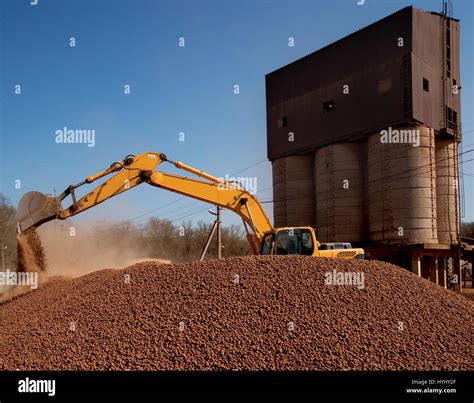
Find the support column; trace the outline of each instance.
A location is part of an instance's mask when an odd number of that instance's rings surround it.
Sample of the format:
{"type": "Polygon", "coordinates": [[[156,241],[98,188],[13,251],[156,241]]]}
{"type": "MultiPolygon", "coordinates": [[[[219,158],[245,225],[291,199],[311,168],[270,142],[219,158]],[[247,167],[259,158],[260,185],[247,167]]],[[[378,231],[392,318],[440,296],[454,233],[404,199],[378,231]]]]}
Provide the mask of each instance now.
{"type": "Polygon", "coordinates": [[[421,260],[420,256],[411,256],[411,271],[418,276],[421,276],[421,260]]]}
{"type": "Polygon", "coordinates": [[[436,284],[438,284],[438,263],[437,265],[438,260],[436,256],[430,256],[429,259],[429,277],[430,281],[436,284]]]}
{"type": "Polygon", "coordinates": [[[438,284],[443,287],[447,289],[447,274],[446,257],[442,256],[438,258],[438,284]]]}

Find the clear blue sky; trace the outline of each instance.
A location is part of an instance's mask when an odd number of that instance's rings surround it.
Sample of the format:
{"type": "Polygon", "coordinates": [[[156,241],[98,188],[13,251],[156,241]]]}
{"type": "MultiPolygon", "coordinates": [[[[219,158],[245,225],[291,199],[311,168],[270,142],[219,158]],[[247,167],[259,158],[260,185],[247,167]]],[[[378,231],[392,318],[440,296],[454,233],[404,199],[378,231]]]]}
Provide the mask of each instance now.
{"type": "MultiPolygon", "coordinates": [[[[31,0],[1,0],[0,69],[1,190],[15,205],[26,191],[35,190],[52,193],[54,188],[59,191],[106,167],[126,154],[161,150],[174,160],[180,160],[218,176],[231,174],[266,158],[265,75],[270,72],[408,5],[430,11],[441,11],[441,0],[425,1],[366,0],[364,6],[356,6],[357,0],[218,1],[70,0],[38,0],[38,6],[30,5],[31,0]],[[55,131],[65,126],[76,129],[96,129],[96,146],[90,149],[84,144],[55,144],[55,131]],[[124,84],[131,84],[131,95],[123,95],[124,84]],[[22,95],[14,95],[15,84],[22,85],[22,95]],[[21,190],[14,189],[15,178],[23,181],[21,190]],[[178,47],[178,37],[185,37],[186,47],[178,47]],[[69,47],[69,37],[76,37],[76,48],[69,47]],[[234,83],[240,85],[240,95],[233,94],[234,83]],[[289,36],[295,37],[295,47],[288,47],[289,36]],[[178,142],[178,134],[185,131],[185,142],[178,142]]],[[[462,121],[465,144],[474,144],[473,92],[473,0],[454,0],[454,17],[461,19],[461,46],[462,121]]],[[[129,219],[177,199],[177,195],[142,185],[80,216],[83,221],[129,219]]],[[[239,175],[258,176],[259,197],[263,200],[271,200],[271,165],[264,161],[239,175]]],[[[157,212],[164,218],[176,218],[202,209],[204,205],[189,199],[184,199],[157,212]]],[[[474,177],[465,176],[465,219],[474,220],[472,205],[474,177]]],[[[212,220],[208,213],[203,212],[190,218],[212,220]]],[[[465,173],[474,174],[474,162],[464,166],[465,173]]],[[[226,223],[237,222],[228,212],[224,218],[226,223]]]]}

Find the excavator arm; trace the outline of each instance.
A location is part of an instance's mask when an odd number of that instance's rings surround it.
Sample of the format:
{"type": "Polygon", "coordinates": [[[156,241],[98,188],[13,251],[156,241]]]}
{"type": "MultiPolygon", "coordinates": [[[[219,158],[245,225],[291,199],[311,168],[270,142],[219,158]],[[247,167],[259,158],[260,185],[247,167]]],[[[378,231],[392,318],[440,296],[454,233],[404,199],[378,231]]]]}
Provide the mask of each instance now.
{"type": "Polygon", "coordinates": [[[248,241],[253,254],[258,254],[264,234],[273,230],[271,223],[263,208],[255,196],[243,188],[240,184],[223,180],[191,167],[178,161],[170,161],[164,153],[147,152],[137,156],[127,156],[121,161],[115,162],[107,169],[87,178],[78,184],[69,186],[63,193],[55,197],[45,195],[39,192],[27,192],[20,201],[18,208],[18,232],[24,231],[31,227],[37,227],[51,220],[69,218],[97,205],[125,191],[144,183],[202,201],[228,209],[236,213],[242,218],[248,241]],[[83,185],[90,184],[115,172],[115,174],[80,199],[76,199],[75,190],[83,185]],[[194,178],[163,172],[155,169],[163,162],[167,162],[198,177],[194,178]],[[62,208],[62,201],[69,196],[72,198],[72,204],[66,208],[62,208]]]}

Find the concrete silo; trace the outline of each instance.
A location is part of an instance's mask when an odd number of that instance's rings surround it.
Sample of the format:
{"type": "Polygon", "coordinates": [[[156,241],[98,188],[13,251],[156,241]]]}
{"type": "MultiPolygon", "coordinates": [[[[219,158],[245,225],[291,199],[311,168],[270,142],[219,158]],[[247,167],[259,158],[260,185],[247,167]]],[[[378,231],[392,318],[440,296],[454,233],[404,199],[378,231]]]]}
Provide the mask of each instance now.
{"type": "Polygon", "coordinates": [[[315,180],[316,214],[317,231],[320,242],[346,241],[351,242],[364,242],[364,220],[363,209],[365,185],[364,180],[364,148],[362,143],[343,143],[323,147],[316,151],[315,158],[315,180]]]}
{"type": "Polygon", "coordinates": [[[277,159],[272,162],[273,186],[274,214],[274,220],[275,226],[281,227],[288,226],[307,226],[314,225],[314,194],[313,173],[314,159],[312,155],[295,155],[277,159]]]}
{"type": "Polygon", "coordinates": [[[439,242],[445,244],[456,244],[460,242],[459,235],[459,180],[457,168],[458,166],[458,144],[448,139],[439,139],[435,145],[436,169],[436,187],[437,209],[437,226],[439,242]]]}
{"type": "MultiPolygon", "coordinates": [[[[385,142],[380,132],[369,137],[367,150],[368,172],[367,181],[369,240],[375,243],[399,244],[438,243],[437,234],[437,223],[435,147],[434,131],[426,127],[407,126],[387,131],[394,134],[407,142],[385,142]],[[413,138],[410,142],[410,133],[413,138]]],[[[390,141],[390,137],[386,136],[386,140],[390,141]]]]}

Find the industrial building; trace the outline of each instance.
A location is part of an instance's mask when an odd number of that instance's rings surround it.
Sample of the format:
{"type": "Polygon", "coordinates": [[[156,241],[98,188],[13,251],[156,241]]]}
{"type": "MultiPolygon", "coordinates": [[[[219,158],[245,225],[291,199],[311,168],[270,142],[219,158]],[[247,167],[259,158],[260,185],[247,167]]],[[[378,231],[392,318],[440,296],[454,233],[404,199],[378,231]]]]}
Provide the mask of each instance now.
{"type": "Polygon", "coordinates": [[[272,162],[274,214],[275,226],[315,226],[320,242],[350,242],[365,249],[368,258],[390,261],[446,287],[450,279],[459,290],[461,283],[461,259],[472,260],[472,252],[463,246],[460,238],[459,149],[461,138],[459,21],[442,13],[426,12],[409,6],[352,34],[271,73],[266,76],[267,132],[268,158],[272,162]]]}

